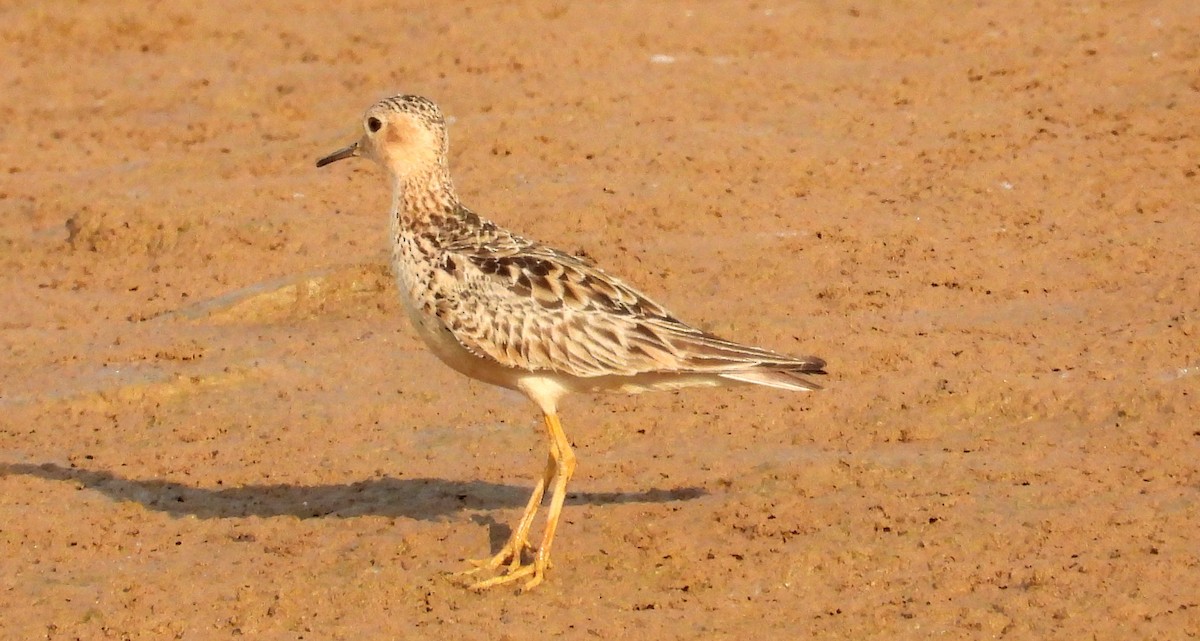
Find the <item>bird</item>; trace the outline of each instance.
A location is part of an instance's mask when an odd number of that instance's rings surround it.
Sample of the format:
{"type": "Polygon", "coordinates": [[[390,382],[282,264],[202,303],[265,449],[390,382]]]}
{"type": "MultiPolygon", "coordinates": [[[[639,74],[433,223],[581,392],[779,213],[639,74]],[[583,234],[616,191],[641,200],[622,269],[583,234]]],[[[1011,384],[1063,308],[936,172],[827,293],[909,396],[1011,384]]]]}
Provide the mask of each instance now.
{"type": "Polygon", "coordinates": [[[389,220],[391,264],[404,310],[427,347],[448,366],[473,379],[524,393],[541,411],[548,444],[548,456],[524,510],[503,547],[490,558],[476,560],[463,573],[470,589],[480,590],[523,581],[519,591],[528,591],[544,582],[568,484],[576,467],[576,457],[558,415],[558,404],[566,394],[614,391],[624,393],[733,385],[761,385],[788,391],[820,390],[810,377],[825,374],[825,360],[812,356],[795,357],[727,340],[689,325],[637,289],[586,259],[524,237],[484,218],[461,203],[449,171],[447,120],[432,100],[418,95],[395,95],[372,104],[361,117],[362,134],[356,141],[316,161],[317,168],[354,156],[372,160],[386,170],[393,189],[389,220]],[[529,535],[546,492],[551,496],[539,545],[532,548],[529,535]]]}

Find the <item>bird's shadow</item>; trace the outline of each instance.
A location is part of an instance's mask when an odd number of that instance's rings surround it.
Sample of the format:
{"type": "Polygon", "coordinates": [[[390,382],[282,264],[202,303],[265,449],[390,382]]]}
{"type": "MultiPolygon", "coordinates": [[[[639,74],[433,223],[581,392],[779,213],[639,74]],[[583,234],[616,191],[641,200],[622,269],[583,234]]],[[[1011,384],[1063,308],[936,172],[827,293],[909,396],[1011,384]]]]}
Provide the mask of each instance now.
{"type": "MultiPolygon", "coordinates": [[[[532,488],[479,481],[458,481],[430,478],[399,479],[387,477],[345,484],[315,485],[268,484],[224,488],[199,488],[157,479],[126,479],[107,471],[62,466],[57,464],[0,463],[0,476],[21,475],[75,484],[79,487],[97,491],[117,501],[129,501],[175,516],[194,516],[200,518],[225,518],[291,516],[300,518],[349,517],[368,515],[434,520],[465,510],[482,510],[525,506],[532,488]]],[[[669,489],[653,489],[642,492],[592,492],[568,493],[566,500],[567,505],[599,505],[629,503],[658,503],[696,499],[708,493],[702,488],[684,487],[669,489]]]]}

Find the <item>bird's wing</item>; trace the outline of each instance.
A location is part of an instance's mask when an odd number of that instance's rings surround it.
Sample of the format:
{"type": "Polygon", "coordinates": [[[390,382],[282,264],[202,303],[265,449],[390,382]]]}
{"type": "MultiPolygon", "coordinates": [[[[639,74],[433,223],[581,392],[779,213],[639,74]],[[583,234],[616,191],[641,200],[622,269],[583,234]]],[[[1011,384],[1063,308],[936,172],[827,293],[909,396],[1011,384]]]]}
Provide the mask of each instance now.
{"type": "Polygon", "coordinates": [[[579,377],[649,373],[735,373],[762,367],[791,372],[820,372],[825,362],[813,357],[795,358],[721,339],[683,323],[654,301],[586,261],[495,228],[491,238],[451,244],[445,250],[464,271],[456,277],[452,292],[438,302],[436,313],[465,349],[511,367],[569,374],[579,377]]]}

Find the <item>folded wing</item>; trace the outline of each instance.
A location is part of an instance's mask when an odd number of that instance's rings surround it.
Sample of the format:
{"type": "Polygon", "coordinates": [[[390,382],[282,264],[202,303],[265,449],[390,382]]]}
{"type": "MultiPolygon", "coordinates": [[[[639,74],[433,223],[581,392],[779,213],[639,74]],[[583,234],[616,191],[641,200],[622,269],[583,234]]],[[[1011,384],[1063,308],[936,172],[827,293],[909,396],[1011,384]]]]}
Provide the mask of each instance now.
{"type": "Polygon", "coordinates": [[[668,374],[710,374],[732,380],[794,390],[819,389],[802,375],[824,374],[825,361],[814,357],[792,357],[722,339],[683,323],[654,301],[586,261],[498,230],[498,237],[448,245],[447,260],[460,270],[451,294],[438,301],[436,312],[459,342],[471,352],[517,368],[548,371],[584,378],[609,375],[668,374]]]}

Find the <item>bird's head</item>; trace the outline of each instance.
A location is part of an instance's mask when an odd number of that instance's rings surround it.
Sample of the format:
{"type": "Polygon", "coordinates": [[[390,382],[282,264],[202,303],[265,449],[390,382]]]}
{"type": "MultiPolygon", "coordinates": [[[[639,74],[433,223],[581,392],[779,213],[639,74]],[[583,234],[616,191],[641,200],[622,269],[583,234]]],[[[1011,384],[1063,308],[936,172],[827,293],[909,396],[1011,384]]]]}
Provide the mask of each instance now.
{"type": "Polygon", "coordinates": [[[316,164],[320,167],[349,157],[360,156],[376,161],[401,181],[412,175],[426,172],[445,165],[448,143],[445,120],[436,104],[423,97],[411,95],[399,95],[379,101],[368,109],[362,117],[362,136],[358,141],[318,160],[316,164]]]}

